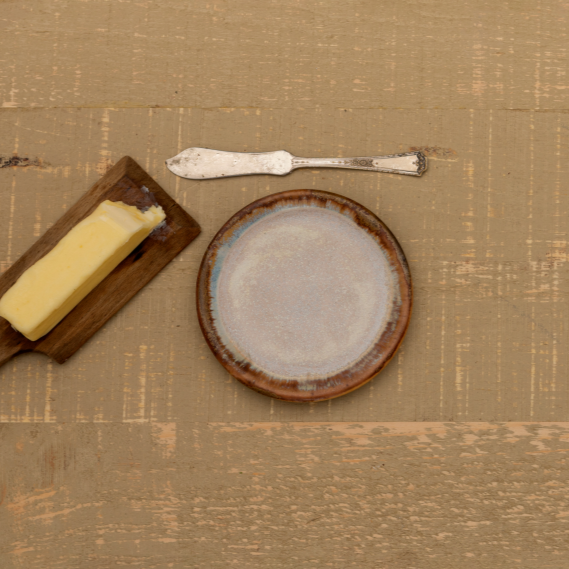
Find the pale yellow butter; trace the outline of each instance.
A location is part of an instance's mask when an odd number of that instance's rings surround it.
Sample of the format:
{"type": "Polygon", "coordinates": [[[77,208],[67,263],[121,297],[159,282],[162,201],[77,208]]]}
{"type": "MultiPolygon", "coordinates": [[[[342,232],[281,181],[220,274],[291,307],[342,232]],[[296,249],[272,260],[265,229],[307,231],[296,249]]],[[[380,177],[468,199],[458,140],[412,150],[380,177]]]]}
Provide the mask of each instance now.
{"type": "Polygon", "coordinates": [[[92,214],[79,223],[66,234],[51,251],[24,272],[17,281],[0,299],[0,315],[10,322],[14,328],[31,340],[36,340],[46,334],[57,324],[126,257],[166,218],[161,207],[152,206],[143,213],[135,207],[119,202],[107,201],[101,203],[92,214]]]}

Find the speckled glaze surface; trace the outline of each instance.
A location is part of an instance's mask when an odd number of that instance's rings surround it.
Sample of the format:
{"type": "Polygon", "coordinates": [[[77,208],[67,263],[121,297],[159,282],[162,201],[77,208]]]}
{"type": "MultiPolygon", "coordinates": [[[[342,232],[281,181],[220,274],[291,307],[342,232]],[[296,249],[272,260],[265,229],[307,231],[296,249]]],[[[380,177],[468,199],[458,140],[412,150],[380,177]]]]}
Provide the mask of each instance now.
{"type": "MultiPolygon", "coordinates": [[[[232,217],[215,236],[205,253],[198,276],[197,293],[197,307],[200,326],[208,344],[216,357],[229,373],[247,386],[262,393],[279,399],[297,402],[309,402],[327,400],[347,393],[359,387],[374,377],[394,355],[406,332],[412,309],[412,286],[408,265],[400,246],[388,228],[371,212],[359,204],[345,197],[328,192],[313,190],[294,190],[271,195],[251,203],[232,217]],[[255,355],[256,349],[244,350],[236,340],[235,325],[227,326],[227,302],[223,300],[223,289],[220,285],[220,276],[227,273],[228,260],[244,240],[244,234],[249,235],[265,221],[292,212],[313,212],[318,215],[324,211],[339,217],[357,232],[362,232],[361,237],[380,253],[382,267],[377,269],[384,272],[389,282],[389,293],[384,297],[390,306],[385,307],[380,325],[368,345],[362,345],[361,354],[340,369],[315,373],[295,375],[284,371],[289,367],[281,362],[282,373],[276,364],[272,368],[255,355]],[[320,208],[318,212],[310,208],[320,208]]],[[[328,313],[344,308],[335,304],[327,307],[328,313]]],[[[272,302],[279,302],[278,295],[272,302]]]]}

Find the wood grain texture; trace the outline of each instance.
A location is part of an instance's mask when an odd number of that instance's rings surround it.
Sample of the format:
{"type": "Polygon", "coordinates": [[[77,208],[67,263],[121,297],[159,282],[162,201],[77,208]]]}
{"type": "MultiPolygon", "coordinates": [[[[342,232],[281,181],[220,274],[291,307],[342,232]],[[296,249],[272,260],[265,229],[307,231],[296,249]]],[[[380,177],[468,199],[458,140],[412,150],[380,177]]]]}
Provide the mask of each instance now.
{"type": "Polygon", "coordinates": [[[569,564],[569,468],[569,424],[443,424],[439,423],[197,424],[183,422],[134,425],[119,424],[59,425],[6,425],[0,432],[1,455],[0,558],[3,569],[108,569],[120,566],[177,569],[210,567],[287,568],[318,567],[372,569],[565,569],[569,564]]]}
{"type": "Polygon", "coordinates": [[[68,2],[64,0],[43,0],[24,5],[16,0],[3,0],[0,21],[0,107],[165,107],[322,108],[567,109],[569,93],[567,82],[569,12],[565,0],[510,0],[497,4],[488,0],[467,3],[448,0],[381,2],[354,0],[294,0],[285,4],[264,0],[185,2],[170,0],[68,2]]]}
{"type": "Polygon", "coordinates": [[[130,155],[199,222],[204,232],[108,323],[77,355],[60,367],[40,354],[22,354],[0,369],[0,565],[4,569],[162,567],[317,567],[377,569],[567,569],[568,423],[383,424],[376,421],[566,421],[569,416],[568,295],[569,132],[568,15],[566,0],[372,2],[368,0],[199,2],[163,0],[41,0],[31,3],[2,0],[0,12],[0,196],[5,216],[0,224],[0,272],[4,271],[122,156],[130,155]],[[197,324],[194,299],[198,265],[208,243],[225,221],[254,199],[298,187],[338,192],[363,204],[385,221],[403,245],[414,280],[414,315],[402,349],[377,379],[353,393],[326,403],[299,406],[273,400],[248,390],[223,371],[206,346],[197,324]],[[163,161],[191,145],[234,151],[287,150],[298,156],[369,156],[423,150],[429,158],[429,170],[421,179],[350,171],[300,170],[286,177],[254,177],[192,183],[169,174],[163,161]]]}
{"type": "Polygon", "coordinates": [[[117,312],[192,241],[200,234],[199,226],[132,158],[125,156],[99,180],[38,240],[7,270],[0,276],[0,297],[12,287],[24,272],[51,251],[70,230],[89,215],[105,200],[117,201],[143,209],[152,206],[161,206],[166,216],[163,225],[157,229],[138,246],[57,325],[46,335],[35,341],[29,340],[11,327],[9,322],[0,317],[0,366],[20,352],[39,352],[49,356],[59,363],[63,363],[79,349],[117,312]]]}
{"type": "Polygon", "coordinates": [[[7,269],[113,163],[128,153],[201,224],[203,233],[83,348],[82,352],[62,366],[50,365],[43,356],[22,354],[0,369],[0,420],[5,421],[169,421],[442,420],[566,420],[569,411],[567,306],[569,193],[565,181],[568,175],[569,115],[565,113],[495,111],[231,110],[102,109],[0,110],[1,156],[20,156],[42,165],[0,168],[0,190],[8,218],[0,227],[0,266],[7,269]],[[377,214],[397,236],[409,262],[414,283],[414,315],[401,349],[378,378],[347,397],[309,407],[296,407],[252,393],[229,376],[212,356],[199,330],[195,310],[195,285],[199,264],[210,239],[235,212],[260,197],[293,188],[314,188],[347,195],[377,214]],[[284,177],[260,176],[203,181],[182,180],[168,172],[163,160],[188,146],[257,151],[285,148],[298,155],[376,155],[423,147],[430,156],[430,169],[420,178],[362,172],[302,169],[284,177]]]}

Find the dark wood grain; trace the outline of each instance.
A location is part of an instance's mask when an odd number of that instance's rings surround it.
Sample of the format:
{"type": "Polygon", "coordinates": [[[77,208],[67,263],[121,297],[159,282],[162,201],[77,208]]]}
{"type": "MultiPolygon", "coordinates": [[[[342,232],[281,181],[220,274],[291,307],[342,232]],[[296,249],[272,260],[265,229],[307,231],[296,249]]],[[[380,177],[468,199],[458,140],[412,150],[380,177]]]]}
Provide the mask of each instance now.
{"type": "Polygon", "coordinates": [[[26,351],[42,352],[61,364],[72,355],[109,319],[189,244],[198,236],[201,230],[196,221],[179,205],[131,158],[126,155],[113,167],[15,263],[0,278],[0,297],[12,286],[23,272],[50,251],[69,230],[86,217],[104,200],[119,201],[142,208],[153,205],[161,205],[166,215],[165,226],[155,231],[146,239],[125,259],[49,333],[36,341],[30,341],[13,329],[5,319],[0,318],[0,366],[18,353],[26,351]]]}

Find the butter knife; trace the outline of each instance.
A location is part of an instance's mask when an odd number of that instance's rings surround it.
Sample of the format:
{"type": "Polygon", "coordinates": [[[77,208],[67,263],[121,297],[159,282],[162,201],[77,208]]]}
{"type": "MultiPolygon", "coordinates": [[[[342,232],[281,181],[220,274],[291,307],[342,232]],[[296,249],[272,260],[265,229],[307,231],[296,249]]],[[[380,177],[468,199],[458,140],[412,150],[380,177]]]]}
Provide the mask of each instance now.
{"type": "Polygon", "coordinates": [[[421,152],[414,152],[392,155],[365,157],[339,158],[303,158],[294,156],[283,150],[261,153],[250,153],[228,152],[203,148],[193,147],[185,150],[165,162],[170,171],[181,177],[191,179],[207,179],[259,174],[285,175],[298,168],[339,168],[392,173],[415,176],[421,176],[427,167],[427,160],[421,152]]]}

